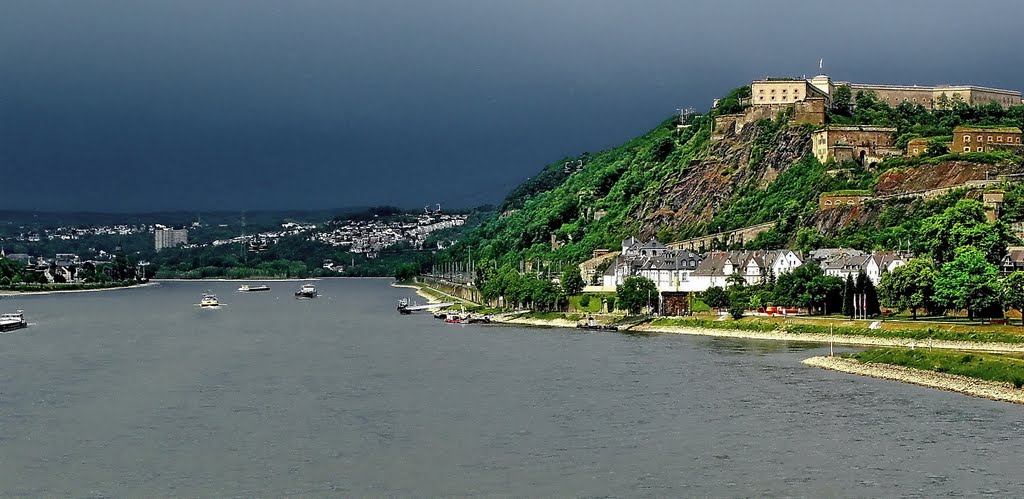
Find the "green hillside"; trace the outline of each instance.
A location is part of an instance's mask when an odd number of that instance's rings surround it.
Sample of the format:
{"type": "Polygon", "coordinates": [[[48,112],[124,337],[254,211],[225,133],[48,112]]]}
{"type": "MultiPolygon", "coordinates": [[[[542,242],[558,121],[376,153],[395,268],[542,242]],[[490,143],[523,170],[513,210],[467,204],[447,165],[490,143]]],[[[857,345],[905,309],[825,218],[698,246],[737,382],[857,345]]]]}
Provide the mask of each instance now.
{"type": "MultiPolygon", "coordinates": [[[[786,114],[745,126],[740,134],[716,142],[710,139],[715,116],[744,111],[743,98],[749,96],[749,87],[740,87],[723,98],[717,108],[706,114],[693,116],[681,128],[678,118],[667,119],[648,132],[612,149],[563,159],[549,165],[508,194],[498,213],[465,236],[440,259],[459,260],[491,260],[500,264],[527,261],[577,263],[586,259],[595,248],[616,248],[622,239],[633,233],[667,242],[772,221],[779,222],[775,229],[746,244],[747,248],[793,246],[812,247],[837,244],[873,249],[893,248],[913,238],[916,223],[965,197],[979,197],[979,192],[958,191],[928,199],[901,199],[870,204],[855,213],[839,210],[824,214],[817,207],[820,193],[838,191],[875,192],[881,179],[913,178],[897,188],[911,190],[933,167],[947,173],[954,181],[973,165],[984,164],[995,173],[1019,173],[1022,157],[1006,152],[957,155],[938,148],[930,155],[912,159],[896,158],[868,168],[852,162],[821,164],[811,154],[810,135],[816,127],[809,125],[791,125],[786,114]]],[[[930,111],[908,102],[892,108],[869,94],[856,96],[856,110],[827,115],[830,124],[866,124],[898,127],[895,139],[899,146],[916,137],[947,137],[959,125],[1024,126],[1024,106],[1005,110],[996,105],[973,107],[958,103],[947,110],[930,111]]],[[[1020,188],[1007,185],[1006,222],[1018,221],[1022,216],[1020,188]]]]}

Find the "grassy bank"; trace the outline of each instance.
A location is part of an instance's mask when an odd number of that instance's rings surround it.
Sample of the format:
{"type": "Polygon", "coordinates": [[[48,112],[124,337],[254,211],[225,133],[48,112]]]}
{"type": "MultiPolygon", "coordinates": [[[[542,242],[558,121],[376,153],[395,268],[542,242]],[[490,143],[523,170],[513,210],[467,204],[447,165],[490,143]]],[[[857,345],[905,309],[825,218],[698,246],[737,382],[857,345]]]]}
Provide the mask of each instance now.
{"type": "MultiPolygon", "coordinates": [[[[929,324],[912,324],[901,322],[890,322],[882,323],[879,329],[870,329],[865,322],[843,321],[835,321],[836,325],[831,328],[831,332],[837,336],[854,336],[876,338],[887,338],[925,341],[930,340],[990,343],[1024,344],[1024,332],[1013,326],[988,326],[929,324]]],[[[826,321],[810,319],[754,318],[720,321],[697,318],[660,318],[652,321],[649,327],[687,327],[709,329],[723,329],[769,333],[806,334],[830,334],[830,328],[826,321]]]]}
{"type": "Polygon", "coordinates": [[[1024,359],[1010,355],[966,353],[938,350],[920,349],[880,348],[842,356],[862,363],[895,365],[916,369],[963,376],[994,382],[1010,383],[1017,388],[1024,386],[1024,359]]]}
{"type": "Polygon", "coordinates": [[[88,291],[123,288],[131,287],[146,283],[146,281],[115,281],[117,282],[95,283],[61,283],[39,284],[16,284],[0,286],[0,294],[42,293],[54,293],[76,291],[88,291]]]}

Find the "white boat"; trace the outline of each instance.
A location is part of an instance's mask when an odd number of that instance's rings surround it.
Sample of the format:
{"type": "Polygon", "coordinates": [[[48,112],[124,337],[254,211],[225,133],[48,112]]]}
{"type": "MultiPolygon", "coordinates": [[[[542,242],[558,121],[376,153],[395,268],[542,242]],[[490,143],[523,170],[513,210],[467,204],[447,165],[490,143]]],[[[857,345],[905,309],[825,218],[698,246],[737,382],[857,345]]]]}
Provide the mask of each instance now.
{"type": "Polygon", "coordinates": [[[270,287],[266,285],[256,285],[252,286],[245,284],[238,288],[238,292],[248,292],[269,291],[270,287]]]}
{"type": "Polygon", "coordinates": [[[27,323],[24,317],[23,310],[19,310],[14,313],[6,313],[0,314],[0,332],[11,331],[27,327],[27,323]]]}
{"type": "Polygon", "coordinates": [[[216,295],[211,293],[204,293],[200,302],[199,306],[205,308],[215,308],[220,306],[219,301],[216,295]]]}
{"type": "Polygon", "coordinates": [[[295,292],[296,298],[300,298],[309,299],[317,297],[317,290],[313,284],[303,284],[299,291],[295,292]]]}

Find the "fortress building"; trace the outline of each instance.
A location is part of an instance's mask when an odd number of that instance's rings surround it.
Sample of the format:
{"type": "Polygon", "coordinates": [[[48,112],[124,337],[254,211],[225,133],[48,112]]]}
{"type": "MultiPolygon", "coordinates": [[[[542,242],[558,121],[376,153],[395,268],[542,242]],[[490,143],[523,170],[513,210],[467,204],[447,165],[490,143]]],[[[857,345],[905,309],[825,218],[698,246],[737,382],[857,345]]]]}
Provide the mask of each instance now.
{"type": "Polygon", "coordinates": [[[1016,150],[1020,148],[1022,133],[1018,127],[966,127],[962,126],[954,128],[953,141],[949,147],[951,152],[955,153],[968,152],[987,152],[999,149],[1008,149],[1016,150]]]}
{"type": "MultiPolygon", "coordinates": [[[[962,103],[973,107],[995,103],[1005,108],[1024,104],[1021,91],[969,85],[944,85],[934,86],[871,84],[833,81],[828,75],[820,74],[812,78],[767,78],[751,82],[751,97],[741,100],[741,104],[749,105],[743,113],[717,115],[710,139],[718,141],[732,134],[739,134],[746,125],[765,119],[773,119],[781,113],[789,113],[791,124],[825,125],[826,110],[833,107],[833,99],[838,88],[846,86],[850,89],[851,105],[855,105],[856,97],[860,92],[872,92],[882,102],[894,107],[906,102],[931,110],[947,108],[962,103]]],[[[830,159],[846,159],[847,153],[851,153],[854,160],[864,160],[871,156],[882,158],[893,155],[892,144],[883,144],[877,137],[878,130],[836,130],[841,138],[834,142],[826,136],[815,138],[815,154],[823,161],[830,159]],[[857,149],[858,145],[873,146],[871,150],[857,149]],[[858,132],[862,137],[854,137],[846,132],[858,132]]],[[[908,148],[908,155],[922,154],[927,147],[926,143],[918,142],[913,145],[918,149],[908,148]]],[[[954,144],[950,152],[961,152],[967,144],[954,144]]],[[[998,141],[998,135],[992,137],[998,141]]]]}
{"type": "Polygon", "coordinates": [[[903,150],[895,147],[893,136],[898,129],[890,127],[864,126],[827,126],[812,133],[812,147],[815,157],[822,163],[826,163],[831,160],[841,161],[855,161],[865,166],[879,162],[890,157],[897,157],[903,155],[903,150]]]}
{"type": "Polygon", "coordinates": [[[877,96],[879,101],[894,107],[904,102],[921,105],[927,109],[939,109],[951,106],[960,101],[968,105],[976,106],[994,103],[1006,108],[1023,104],[1021,91],[985,87],[972,85],[942,85],[936,86],[873,84],[846,82],[833,82],[829,76],[822,74],[809,80],[801,79],[770,79],[753,81],[751,87],[752,92],[751,102],[752,106],[767,106],[786,103],[791,104],[817,98],[824,98],[829,107],[832,103],[831,99],[837,87],[848,86],[851,90],[851,97],[855,98],[859,92],[872,92],[877,96]]]}

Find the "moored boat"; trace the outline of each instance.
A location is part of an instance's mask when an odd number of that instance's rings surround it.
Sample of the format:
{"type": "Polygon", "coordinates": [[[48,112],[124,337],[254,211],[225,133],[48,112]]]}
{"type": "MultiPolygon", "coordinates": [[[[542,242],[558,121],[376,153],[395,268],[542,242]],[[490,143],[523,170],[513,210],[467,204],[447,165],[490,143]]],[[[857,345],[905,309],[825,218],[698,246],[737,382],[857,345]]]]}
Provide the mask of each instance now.
{"type": "Polygon", "coordinates": [[[317,297],[317,290],[313,284],[303,284],[300,290],[295,292],[295,297],[301,299],[311,299],[317,297]]]}
{"type": "Polygon", "coordinates": [[[27,321],[25,320],[23,310],[18,310],[13,313],[6,313],[0,314],[0,332],[4,332],[11,331],[27,327],[27,321]]]}

